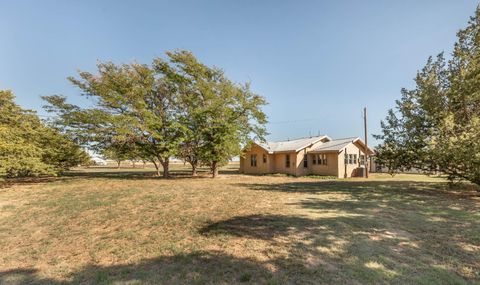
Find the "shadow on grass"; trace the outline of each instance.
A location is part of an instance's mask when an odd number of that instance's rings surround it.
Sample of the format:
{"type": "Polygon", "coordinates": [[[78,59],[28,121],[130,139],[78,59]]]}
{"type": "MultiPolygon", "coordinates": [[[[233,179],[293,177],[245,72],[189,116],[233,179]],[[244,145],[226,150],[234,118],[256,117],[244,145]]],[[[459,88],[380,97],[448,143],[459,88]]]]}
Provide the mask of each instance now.
{"type": "MultiPolygon", "coordinates": [[[[478,251],[480,231],[478,192],[450,192],[446,183],[399,181],[365,181],[359,182],[336,181],[332,182],[295,182],[276,184],[240,184],[255,191],[274,191],[312,194],[300,200],[287,204],[307,211],[302,215],[257,215],[239,216],[211,223],[200,229],[199,233],[206,236],[227,236],[268,241],[272,246],[287,250],[289,257],[273,261],[276,267],[286,270],[293,264],[310,278],[297,277],[303,282],[323,277],[332,282],[348,283],[447,284],[465,284],[480,282],[480,256],[478,251]],[[320,271],[311,273],[312,267],[320,271]]],[[[265,255],[271,254],[272,249],[266,249],[265,255]]]]}
{"type": "Polygon", "coordinates": [[[184,254],[147,259],[135,264],[105,266],[89,265],[76,272],[72,273],[66,281],[40,277],[38,270],[28,268],[11,270],[0,272],[0,284],[72,284],[228,284],[246,282],[250,283],[265,284],[272,280],[272,273],[259,263],[252,260],[237,258],[217,252],[197,252],[190,254],[184,254]]]}
{"type": "Polygon", "coordinates": [[[418,220],[413,224],[404,225],[404,221],[394,219],[392,215],[388,218],[381,219],[371,214],[351,214],[351,216],[337,216],[314,219],[305,217],[274,215],[260,215],[242,216],[209,224],[198,231],[205,236],[229,236],[251,240],[259,239],[269,243],[269,247],[262,249],[264,256],[275,256],[279,252],[287,250],[286,255],[270,259],[270,263],[277,269],[275,277],[289,284],[351,284],[468,284],[480,281],[480,276],[473,272],[464,272],[463,268],[479,269],[479,256],[459,246],[449,235],[457,230],[445,224],[439,224],[424,219],[418,220]]]}
{"type": "Polygon", "coordinates": [[[387,198],[391,198],[400,195],[409,199],[413,197],[417,196],[423,199],[426,196],[436,196],[443,195],[460,197],[458,196],[472,197],[480,195],[475,186],[470,184],[458,184],[453,187],[447,182],[430,182],[408,181],[368,181],[370,180],[360,181],[337,180],[335,181],[294,182],[273,184],[251,183],[238,183],[237,186],[245,187],[252,190],[271,191],[275,192],[298,193],[312,194],[339,193],[349,194],[360,198],[364,198],[380,196],[387,198]]]}
{"type": "Polygon", "coordinates": [[[45,278],[34,269],[26,268],[0,272],[0,284],[201,284],[393,284],[477,284],[480,280],[480,256],[474,246],[480,246],[480,226],[478,212],[478,200],[473,200],[470,193],[452,193],[444,183],[401,181],[367,181],[363,182],[339,181],[324,181],[320,182],[293,182],[277,184],[240,184],[254,191],[271,191],[309,194],[300,199],[288,202],[288,206],[305,210],[302,215],[259,214],[238,216],[207,223],[197,231],[199,236],[224,245],[226,240],[246,246],[261,242],[256,259],[229,255],[221,251],[203,251],[144,260],[134,264],[104,266],[90,265],[72,273],[67,281],[45,278]]]}
{"type": "MultiPolygon", "coordinates": [[[[96,168],[89,171],[90,170],[74,171],[70,171],[66,172],[61,176],[65,177],[76,178],[74,177],[87,178],[104,178],[132,180],[153,179],[163,179],[162,175],[157,177],[155,169],[135,169],[127,170],[123,169],[101,168],[96,168]]],[[[192,176],[190,170],[186,169],[170,169],[170,175],[169,179],[185,179],[210,178],[210,171],[206,169],[201,169],[197,171],[198,176],[192,176]]],[[[219,173],[222,174],[230,174],[228,175],[238,174],[238,171],[230,169],[220,170],[219,173]]]]}
{"type": "MultiPolygon", "coordinates": [[[[342,213],[318,217],[270,214],[237,216],[229,219],[208,223],[198,230],[199,234],[215,243],[235,239],[254,245],[256,240],[262,241],[261,247],[256,247],[258,259],[230,255],[220,251],[202,251],[143,260],[134,264],[104,266],[90,265],[70,274],[66,281],[44,278],[36,270],[27,268],[0,272],[0,284],[193,284],[392,284],[466,284],[478,282],[480,277],[462,271],[463,267],[478,269],[479,257],[456,244],[455,233],[461,233],[448,222],[438,222],[429,220],[427,215],[404,216],[400,206],[385,212],[376,212],[377,207],[372,204],[347,205],[342,213]]],[[[318,212],[317,200],[310,200],[301,206],[318,212]]],[[[339,205],[323,201],[320,205],[332,209],[339,205]]]]}
{"type": "MultiPolygon", "coordinates": [[[[161,176],[157,176],[155,169],[143,169],[139,168],[135,169],[122,169],[103,167],[96,167],[89,169],[75,170],[67,171],[56,177],[37,177],[15,178],[7,179],[4,181],[0,181],[0,188],[5,188],[10,187],[13,185],[25,185],[41,183],[45,183],[63,180],[82,178],[126,180],[138,180],[165,179],[161,176]]],[[[193,179],[210,178],[210,171],[207,169],[202,169],[198,170],[198,176],[192,176],[190,170],[186,169],[171,169],[169,179],[193,179]]],[[[239,174],[238,169],[227,168],[219,171],[219,175],[234,175],[239,174]]]]}

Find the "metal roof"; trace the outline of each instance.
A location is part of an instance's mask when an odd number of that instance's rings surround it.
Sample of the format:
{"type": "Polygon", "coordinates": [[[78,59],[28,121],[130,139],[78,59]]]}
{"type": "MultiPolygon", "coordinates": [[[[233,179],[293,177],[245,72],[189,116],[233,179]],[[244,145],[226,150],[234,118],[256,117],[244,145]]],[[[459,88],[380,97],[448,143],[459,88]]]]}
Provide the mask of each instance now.
{"type": "MultiPolygon", "coordinates": [[[[313,149],[308,152],[339,152],[347,146],[352,143],[357,143],[364,147],[366,146],[363,141],[358,137],[354,137],[332,140],[329,136],[324,135],[318,136],[284,141],[270,142],[254,142],[259,146],[266,150],[271,154],[278,152],[297,152],[318,142],[324,139],[328,140],[323,143],[314,149],[313,149]]],[[[368,148],[369,154],[373,154],[375,152],[370,148],[368,148]]]]}
{"type": "Polygon", "coordinates": [[[351,137],[353,138],[348,138],[332,140],[325,143],[324,143],[311,151],[317,152],[324,151],[324,152],[329,151],[339,151],[346,147],[347,146],[355,140],[359,138],[357,137],[351,137]]]}
{"type": "Polygon", "coordinates": [[[280,152],[298,151],[307,147],[321,140],[326,138],[326,139],[330,140],[329,136],[323,135],[322,136],[318,136],[305,138],[301,138],[292,140],[272,142],[268,142],[264,143],[260,142],[255,142],[255,143],[269,152],[269,153],[280,152]]]}
{"type": "MultiPolygon", "coordinates": [[[[338,139],[329,141],[322,144],[316,148],[310,151],[313,152],[339,152],[347,146],[352,143],[358,143],[364,147],[366,147],[364,143],[360,138],[356,137],[352,137],[350,138],[338,139]]],[[[369,154],[373,154],[374,153],[372,149],[368,147],[369,153],[369,154]]]]}

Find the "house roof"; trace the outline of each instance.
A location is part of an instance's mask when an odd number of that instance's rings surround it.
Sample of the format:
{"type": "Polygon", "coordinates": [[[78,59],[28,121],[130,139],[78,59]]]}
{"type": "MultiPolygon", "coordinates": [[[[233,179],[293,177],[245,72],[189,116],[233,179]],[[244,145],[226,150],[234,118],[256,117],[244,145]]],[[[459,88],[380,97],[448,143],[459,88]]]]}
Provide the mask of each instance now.
{"type": "MultiPolygon", "coordinates": [[[[365,146],[364,142],[359,139],[361,138],[356,137],[352,137],[350,138],[338,139],[329,141],[324,143],[311,151],[312,152],[339,152],[345,148],[347,146],[352,143],[359,143],[362,147],[366,147],[365,146]]],[[[368,147],[369,153],[369,155],[374,153],[372,149],[368,147]]]]}
{"type": "Polygon", "coordinates": [[[254,142],[258,145],[266,150],[270,153],[279,152],[289,152],[298,151],[303,149],[321,140],[326,138],[326,139],[330,140],[329,136],[323,135],[319,136],[305,138],[301,138],[292,140],[272,142],[264,142],[266,143],[258,142],[254,142]]]}

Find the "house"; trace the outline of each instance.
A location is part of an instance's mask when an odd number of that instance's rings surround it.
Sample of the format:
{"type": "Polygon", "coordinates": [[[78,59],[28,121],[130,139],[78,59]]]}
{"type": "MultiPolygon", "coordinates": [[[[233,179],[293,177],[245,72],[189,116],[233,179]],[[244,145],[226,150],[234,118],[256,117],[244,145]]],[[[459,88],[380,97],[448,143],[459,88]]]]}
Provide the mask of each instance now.
{"type": "Polygon", "coordinates": [[[327,136],[321,136],[274,142],[253,142],[250,148],[245,150],[243,154],[240,158],[240,172],[247,174],[261,174],[282,173],[296,176],[311,175],[327,175],[342,178],[359,176],[363,176],[365,157],[365,151],[370,155],[374,154],[372,148],[366,148],[365,143],[357,137],[334,140],[327,136]]]}

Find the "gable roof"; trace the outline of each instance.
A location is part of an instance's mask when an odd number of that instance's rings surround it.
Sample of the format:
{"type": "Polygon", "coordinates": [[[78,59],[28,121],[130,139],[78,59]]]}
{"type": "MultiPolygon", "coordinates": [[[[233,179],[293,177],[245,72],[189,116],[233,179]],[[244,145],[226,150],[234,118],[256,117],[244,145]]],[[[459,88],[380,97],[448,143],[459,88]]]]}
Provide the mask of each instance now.
{"type": "Polygon", "coordinates": [[[292,140],[272,142],[264,142],[266,143],[258,142],[254,143],[263,148],[270,153],[279,152],[296,152],[301,150],[323,139],[331,140],[327,135],[323,135],[321,136],[311,137],[305,138],[301,138],[292,140]]]}
{"type": "MultiPolygon", "coordinates": [[[[339,152],[345,148],[347,146],[352,143],[359,143],[362,147],[366,147],[364,143],[360,138],[356,137],[352,137],[350,138],[338,139],[329,141],[324,143],[311,151],[312,152],[339,152]]],[[[369,156],[370,155],[374,153],[372,149],[368,147],[369,152],[369,156]]]]}

